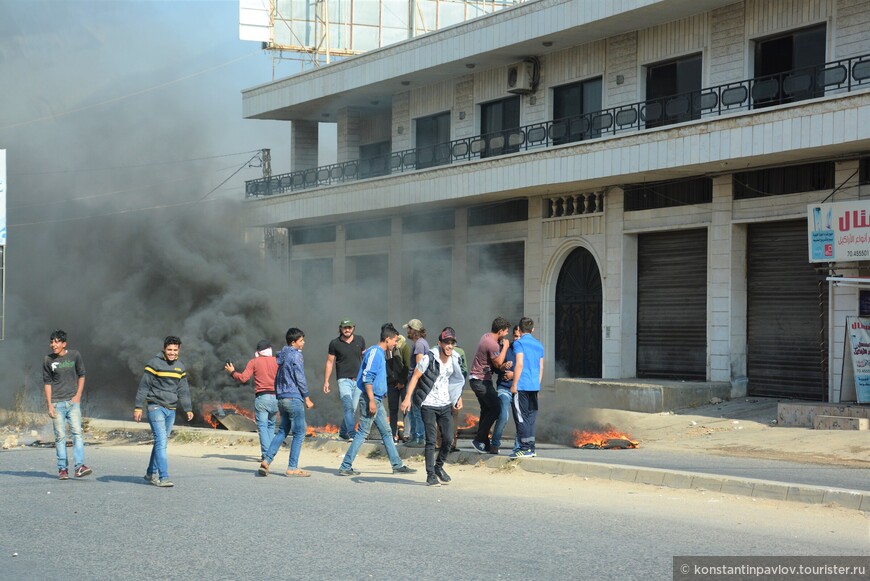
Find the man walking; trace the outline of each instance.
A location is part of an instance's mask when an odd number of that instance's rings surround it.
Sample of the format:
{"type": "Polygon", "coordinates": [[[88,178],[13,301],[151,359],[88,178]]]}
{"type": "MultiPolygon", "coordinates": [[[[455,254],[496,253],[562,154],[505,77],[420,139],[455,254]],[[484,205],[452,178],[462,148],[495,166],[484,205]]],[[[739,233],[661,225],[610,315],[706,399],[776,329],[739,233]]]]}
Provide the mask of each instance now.
{"type": "Polygon", "coordinates": [[[85,383],[85,370],[82,358],[78,350],[67,350],[67,334],[61,330],[56,330],[50,336],[50,345],[51,353],[44,358],[43,371],[44,390],[47,403],[49,417],[53,420],[58,476],[61,481],[69,478],[66,444],[66,426],[68,422],[73,441],[74,475],[79,478],[89,475],[93,471],[84,464],[84,445],[82,431],[81,399],[85,383]]]}
{"type": "Polygon", "coordinates": [[[538,410],[538,396],[542,382],[544,365],[544,347],[533,335],[534,323],[532,319],[523,316],[519,323],[521,336],[512,343],[516,358],[511,392],[514,396],[513,412],[519,447],[511,456],[512,458],[535,457],[535,422],[538,410]]]}
{"type": "Polygon", "coordinates": [[[261,463],[275,433],[275,421],[278,411],[275,389],[275,379],[278,369],[277,361],[274,355],[271,343],[264,338],[257,344],[255,353],[253,358],[249,360],[245,368],[241,373],[235,370],[234,364],[228,361],[225,366],[225,370],[238,382],[246,384],[253,375],[255,387],[255,399],[254,404],[255,416],[261,449],[261,463]]]}
{"type": "MultiPolygon", "coordinates": [[[[407,330],[407,335],[410,343],[409,378],[419,361],[429,350],[429,345],[426,339],[426,330],[422,323],[419,319],[412,319],[402,326],[407,330]]],[[[410,412],[410,420],[409,425],[410,439],[407,443],[407,447],[424,447],[425,429],[422,418],[421,411],[418,405],[412,404],[410,412]]]]}
{"type": "Polygon", "coordinates": [[[186,413],[187,421],[191,421],[193,417],[190,393],[185,365],[179,359],[181,340],[175,336],[166,336],[162,353],[149,360],[145,367],[136,395],[133,417],[136,422],[141,421],[143,406],[147,406],[147,418],[153,433],[154,441],[148,467],[144,479],[157,487],[171,487],[175,484],[169,479],[166,449],[169,437],[175,420],[176,408],[179,402],[186,413]]]}
{"type": "Polygon", "coordinates": [[[365,351],[362,364],[357,375],[357,388],[361,391],[364,404],[360,411],[360,425],[338,471],[339,476],[352,476],[360,473],[351,468],[358,452],[368,435],[374,422],[379,431],[394,473],[413,473],[417,471],[404,465],[395,446],[382,402],[382,398],[387,394],[387,376],[385,352],[394,348],[398,339],[398,331],[390,324],[385,324],[381,330],[379,343],[365,351]]]}
{"type": "Polygon", "coordinates": [[[455,353],[456,337],[455,331],[450,327],[445,327],[439,337],[438,345],[432,348],[420,361],[415,370],[409,383],[407,393],[401,407],[404,412],[410,408],[412,399],[421,407],[423,420],[425,427],[425,457],[428,486],[438,486],[442,483],[450,483],[451,477],[442,469],[452,445],[454,430],[453,409],[459,411],[462,407],[461,395],[465,380],[459,355],[455,353]],[[436,460],[435,451],[439,431],[441,442],[436,460]]]}
{"type": "Polygon", "coordinates": [[[492,382],[492,375],[493,369],[498,369],[502,364],[506,355],[508,345],[507,336],[510,324],[504,317],[498,317],[493,320],[491,327],[491,332],[484,334],[481,338],[472,362],[470,373],[470,387],[475,394],[480,405],[480,416],[477,433],[471,444],[481,453],[491,453],[490,431],[500,414],[500,402],[495,388],[492,382]]]}
{"type": "Polygon", "coordinates": [[[355,335],[355,323],[349,319],[340,321],[339,330],[339,335],[329,343],[328,354],[326,362],[323,388],[324,394],[329,394],[330,390],[329,380],[334,366],[335,369],[343,415],[342,421],[339,429],[339,436],[342,440],[351,441],[355,434],[355,416],[361,392],[356,388],[356,376],[361,364],[362,354],[365,350],[365,341],[363,337],[355,335]]]}

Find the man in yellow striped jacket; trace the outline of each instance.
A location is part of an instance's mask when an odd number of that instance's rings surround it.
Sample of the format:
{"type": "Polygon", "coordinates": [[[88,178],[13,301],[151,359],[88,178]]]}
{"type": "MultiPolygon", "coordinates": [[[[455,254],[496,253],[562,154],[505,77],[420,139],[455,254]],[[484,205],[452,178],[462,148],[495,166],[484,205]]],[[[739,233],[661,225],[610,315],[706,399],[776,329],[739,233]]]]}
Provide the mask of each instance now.
{"type": "Polygon", "coordinates": [[[175,418],[175,411],[179,401],[187,416],[187,421],[191,421],[193,417],[191,400],[186,368],[179,358],[181,340],[174,336],[168,336],[164,341],[163,352],[148,361],[139,385],[136,397],[133,417],[138,423],[142,417],[143,405],[147,406],[147,417],[154,436],[154,443],[148,467],[144,479],[153,485],[161,487],[171,487],[175,485],[169,480],[166,451],[167,443],[175,418]]]}

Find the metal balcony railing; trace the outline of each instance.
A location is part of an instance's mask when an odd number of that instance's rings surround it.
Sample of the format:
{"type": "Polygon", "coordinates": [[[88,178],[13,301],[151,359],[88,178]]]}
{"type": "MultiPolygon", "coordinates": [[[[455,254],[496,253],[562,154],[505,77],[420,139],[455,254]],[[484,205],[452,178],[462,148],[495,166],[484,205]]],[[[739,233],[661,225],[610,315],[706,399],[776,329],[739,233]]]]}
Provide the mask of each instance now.
{"type": "Polygon", "coordinates": [[[350,161],[246,181],[246,198],[259,197],[389,174],[416,170],[458,162],[493,157],[521,151],[555,146],[600,137],[670,125],[742,110],[756,109],[870,87],[870,53],[807,68],[710,87],[699,90],[606,109],[574,117],[533,124],[506,131],[459,139],[431,146],[414,148],[372,158],[350,161]]]}

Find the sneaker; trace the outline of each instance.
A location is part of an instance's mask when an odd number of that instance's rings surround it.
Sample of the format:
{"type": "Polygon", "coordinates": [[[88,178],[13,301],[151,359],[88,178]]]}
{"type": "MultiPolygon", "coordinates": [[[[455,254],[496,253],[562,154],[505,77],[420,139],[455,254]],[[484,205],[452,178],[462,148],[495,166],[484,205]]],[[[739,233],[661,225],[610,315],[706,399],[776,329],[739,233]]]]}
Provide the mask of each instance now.
{"type": "Polygon", "coordinates": [[[393,471],[394,474],[409,474],[414,473],[418,470],[411,468],[405,465],[403,465],[398,468],[394,468],[393,471]]]}
{"type": "Polygon", "coordinates": [[[58,472],[58,476],[59,480],[68,480],[69,478],[68,470],[66,469],[60,469],[58,472]]]}
{"type": "Polygon", "coordinates": [[[444,471],[443,467],[436,466],[434,469],[434,473],[441,482],[446,484],[451,481],[451,477],[444,471]]]}
{"type": "Polygon", "coordinates": [[[426,482],[427,486],[440,486],[441,484],[438,479],[434,473],[427,475],[427,480],[426,482]]]}
{"type": "Polygon", "coordinates": [[[340,476],[355,476],[360,474],[360,472],[353,469],[354,468],[346,469],[341,469],[340,467],[337,474],[340,476]]]}
{"type": "Polygon", "coordinates": [[[413,439],[406,443],[406,446],[410,448],[421,448],[425,447],[425,440],[413,439]]]}
{"type": "Polygon", "coordinates": [[[481,453],[485,453],[488,452],[487,447],[484,443],[475,439],[473,440],[472,441],[472,445],[477,451],[481,453]]]}
{"type": "Polygon", "coordinates": [[[159,487],[173,487],[174,483],[168,479],[154,479],[156,480],[152,480],[152,484],[159,487]]]}
{"type": "Polygon", "coordinates": [[[510,455],[510,458],[531,458],[536,456],[536,453],[534,451],[526,450],[517,450],[510,455]]]}
{"type": "Polygon", "coordinates": [[[495,446],[491,446],[488,452],[490,454],[495,455],[499,455],[499,448],[495,446]]]}
{"type": "Polygon", "coordinates": [[[75,477],[80,478],[92,474],[92,470],[83,464],[76,469],[74,473],[75,477]]]}
{"type": "Polygon", "coordinates": [[[157,474],[152,474],[146,473],[143,477],[144,480],[151,484],[155,484],[156,486],[156,482],[160,479],[159,478],[157,474]]]}

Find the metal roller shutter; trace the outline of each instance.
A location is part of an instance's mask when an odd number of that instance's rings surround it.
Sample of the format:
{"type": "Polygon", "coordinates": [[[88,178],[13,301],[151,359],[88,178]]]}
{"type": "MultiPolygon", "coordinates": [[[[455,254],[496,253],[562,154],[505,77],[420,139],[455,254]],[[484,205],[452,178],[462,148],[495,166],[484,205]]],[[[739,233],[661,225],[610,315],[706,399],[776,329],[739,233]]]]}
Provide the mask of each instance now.
{"type": "Polygon", "coordinates": [[[638,314],[637,337],[637,377],[706,381],[707,326],[707,229],[699,229],[638,235],[638,314]]]}
{"type": "MultiPolygon", "coordinates": [[[[820,320],[818,275],[807,257],[807,226],[804,220],[749,225],[748,234],[747,280],[748,284],[747,324],[748,346],[748,394],[760,396],[790,397],[822,401],[825,395],[824,366],[826,340],[822,334],[827,327],[826,318],[820,320]]],[[[822,304],[827,305],[827,285],[822,285],[822,304]]]]}

